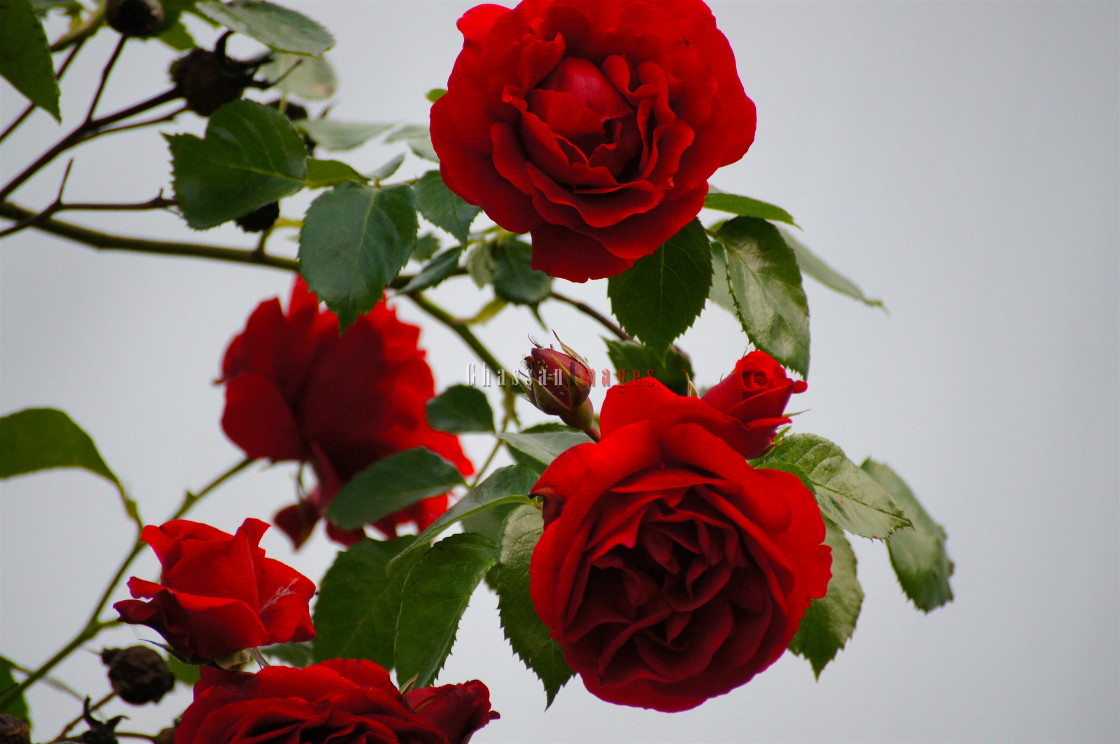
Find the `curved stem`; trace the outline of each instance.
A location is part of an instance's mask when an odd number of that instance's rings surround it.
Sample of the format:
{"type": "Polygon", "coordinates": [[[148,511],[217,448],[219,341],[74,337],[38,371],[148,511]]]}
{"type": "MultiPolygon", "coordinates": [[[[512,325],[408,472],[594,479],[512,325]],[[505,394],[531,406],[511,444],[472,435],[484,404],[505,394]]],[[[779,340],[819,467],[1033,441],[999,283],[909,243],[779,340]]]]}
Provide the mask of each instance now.
{"type": "Polygon", "coordinates": [[[625,332],[612,320],[591,306],[583,302],[559,293],[553,291],[550,296],[556,300],[571,306],[580,312],[595,320],[609,330],[621,340],[626,341],[632,340],[632,336],[625,332]]]}
{"type": "Polygon", "coordinates": [[[421,292],[413,292],[405,295],[410,299],[423,311],[444,325],[461,338],[466,345],[476,354],[483,363],[503,381],[505,386],[520,389],[520,384],[514,375],[504,369],[500,363],[462,320],[456,318],[442,308],[428,300],[421,292]]]}
{"type": "MultiPolygon", "coordinates": [[[[195,257],[272,267],[292,271],[298,270],[298,260],[270,255],[262,255],[250,250],[193,243],[152,240],[119,236],[94,230],[51,218],[34,222],[36,229],[102,250],[124,250],[144,253],[195,257]]],[[[12,203],[0,203],[0,216],[19,221],[33,220],[38,213],[12,203]]]]}

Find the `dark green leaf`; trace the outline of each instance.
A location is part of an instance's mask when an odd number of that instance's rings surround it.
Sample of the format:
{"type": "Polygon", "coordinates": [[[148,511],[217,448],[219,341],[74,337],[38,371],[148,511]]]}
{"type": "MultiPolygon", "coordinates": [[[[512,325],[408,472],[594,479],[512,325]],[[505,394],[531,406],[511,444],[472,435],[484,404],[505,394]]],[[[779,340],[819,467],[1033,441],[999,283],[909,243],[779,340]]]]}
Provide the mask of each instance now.
{"type": "Polygon", "coordinates": [[[58,82],[55,75],[47,38],[29,0],[0,0],[0,75],[31,102],[47,111],[57,120],[61,122],[58,82]]]}
{"type": "Polygon", "coordinates": [[[210,117],[204,139],[189,135],[166,135],[172,154],[175,193],[184,216],[191,227],[205,229],[246,214],[258,208],[301,190],[307,175],[307,151],[305,143],[287,118],[275,109],[251,101],[239,100],[225,104],[210,117]]]}
{"type": "Polygon", "coordinates": [[[712,192],[707,195],[704,205],[707,208],[730,213],[742,216],[781,222],[791,225],[796,226],[793,217],[783,209],[772,204],[743,196],[720,192],[712,192]]]}
{"type": "Polygon", "coordinates": [[[303,55],[320,56],[334,45],[334,38],[322,25],[300,13],[262,0],[236,0],[229,4],[208,0],[197,4],[198,11],[207,18],[245,35],[277,51],[303,55]]]}
{"type": "Polygon", "coordinates": [[[275,84],[274,89],[289,95],[293,95],[305,100],[316,101],[329,99],[335,94],[337,87],[337,77],[331,63],[324,57],[312,57],[281,53],[276,53],[269,62],[259,68],[259,76],[275,84]]]}
{"type": "Polygon", "coordinates": [[[304,668],[316,662],[314,647],[310,642],[288,642],[262,647],[258,649],[267,657],[279,660],[289,666],[304,668]]]}
{"type": "Polygon", "coordinates": [[[423,447],[416,447],[395,454],[378,461],[359,473],[346,484],[331,503],[327,513],[331,522],[343,529],[355,529],[382,519],[423,499],[447,493],[454,487],[466,483],[456,467],[439,455],[423,447]]]}
{"type": "MultiPolygon", "coordinates": [[[[434,258],[403,287],[398,292],[403,294],[427,289],[438,285],[454,274],[458,268],[458,260],[462,252],[462,248],[457,246],[442,252],[434,258]]],[[[423,236],[417,243],[418,247],[425,238],[431,238],[431,236],[423,236]]],[[[418,253],[414,250],[414,256],[418,253]]]]}
{"type": "Polygon", "coordinates": [[[792,652],[810,661],[817,679],[825,667],[846,644],[853,635],[863,600],[863,593],[856,574],[856,557],[842,530],[829,520],[825,520],[826,530],[825,543],[832,548],[832,577],[825,597],[815,599],[807,610],[789,647],[792,652]]]}
{"type": "Polygon", "coordinates": [[[738,318],[738,311],[728,283],[727,272],[727,264],[723,245],[717,241],[711,241],[710,246],[712,255],[713,271],[713,280],[711,289],[709,293],[709,299],[725,309],[738,318]]]}
{"type": "Polygon", "coordinates": [[[639,259],[632,268],[608,279],[608,291],[613,313],[624,329],[654,349],[660,352],[691,326],[703,309],[712,281],[712,266],[709,242],[699,221],[694,219],[650,256],[639,259]]]}
{"type": "Polygon", "coordinates": [[[300,270],[312,291],[338,315],[343,330],[382,299],[384,289],[406,263],[416,239],[417,221],[410,190],[406,185],[378,189],[352,181],[340,185],[318,197],[308,209],[300,238],[300,270]]]}
{"type": "Polygon", "coordinates": [[[433,224],[447,231],[462,245],[468,242],[470,225],[481,211],[479,207],[469,204],[447,187],[438,171],[434,170],[424,174],[413,186],[420,213],[433,224]]]}
{"type": "Polygon", "coordinates": [[[561,647],[551,638],[549,629],[539,619],[530,596],[530,564],[533,551],[544,529],[540,509],[526,505],[513,510],[504,523],[501,537],[496,584],[501,622],[505,635],[518,657],[541,679],[546,691],[547,705],[551,705],[558,691],[574,674],[565,661],[561,647]]]}
{"type": "Polygon", "coordinates": [[[415,567],[409,574],[402,591],[401,610],[396,633],[395,656],[398,680],[404,690],[428,686],[433,682],[451,650],[461,617],[477,585],[496,560],[496,548],[490,540],[475,534],[462,533],[450,536],[435,544],[417,560],[415,567]]]}
{"type": "Polygon", "coordinates": [[[324,160],[309,158],[307,162],[307,175],[305,182],[307,187],[315,189],[335,186],[350,181],[366,181],[367,179],[347,164],[336,160],[324,160]]]}
{"type": "Polygon", "coordinates": [[[327,150],[338,151],[353,149],[390,130],[395,125],[382,123],[363,123],[339,121],[331,119],[317,119],[315,120],[301,120],[295,123],[296,127],[315,141],[317,145],[327,150]]]}
{"type": "Polygon", "coordinates": [[[314,657],[317,662],[333,658],[369,659],[388,669],[394,667],[394,641],[401,604],[401,592],[412,565],[412,560],[392,561],[416,540],[412,535],[389,541],[362,540],[339,554],[320,582],[318,596],[314,610],[314,625],[318,633],[313,643],[314,657]]]}
{"type": "Polygon", "coordinates": [[[531,268],[532,246],[522,241],[512,240],[497,246],[494,257],[494,268],[493,281],[495,292],[499,298],[515,303],[535,306],[549,297],[551,290],[551,277],[543,272],[531,268]]]}
{"type": "Polygon", "coordinates": [[[688,383],[692,376],[692,368],[689,358],[675,347],[671,347],[663,354],[658,354],[649,347],[635,341],[622,341],[607,339],[608,355],[617,372],[626,372],[626,380],[651,376],[657,379],[670,389],[680,395],[688,395],[688,383]]]}
{"type": "Polygon", "coordinates": [[[850,296],[870,306],[883,308],[883,304],[880,300],[869,299],[855,283],[835,270],[821,259],[806,246],[795,238],[790,231],[779,229],[786,242],[793,250],[798,264],[803,275],[809,276],[828,287],[842,294],[850,296]]]}
{"type": "Polygon", "coordinates": [[[429,424],[435,429],[455,434],[474,432],[494,432],[493,413],[485,394],[478,388],[466,385],[456,385],[449,388],[440,395],[427,402],[427,416],[429,424]]]}
{"type": "Polygon", "coordinates": [[[5,696],[5,692],[15,687],[18,683],[12,673],[15,666],[8,658],[0,656],[0,699],[3,703],[0,707],[0,713],[6,713],[17,717],[30,724],[29,712],[22,694],[11,697],[5,696]]]}
{"type": "Polygon", "coordinates": [[[897,530],[890,535],[887,542],[891,562],[903,590],[919,609],[928,612],[953,600],[950,578],[954,571],[954,566],[945,549],[946,533],[942,526],[933,520],[904,481],[887,465],[866,459],[860,467],[887,490],[901,507],[903,513],[913,525],[913,529],[897,530]]]}
{"type": "Polygon", "coordinates": [[[498,436],[511,448],[546,466],[550,464],[560,454],[574,446],[592,441],[585,433],[573,431],[557,431],[533,433],[504,432],[498,436]]]}
{"type": "Polygon", "coordinates": [[[417,536],[416,542],[401,555],[403,559],[431,542],[446,529],[458,522],[476,518],[493,510],[506,510],[512,505],[530,503],[528,494],[539,476],[537,471],[525,465],[513,465],[497,469],[481,483],[470,491],[417,536]]]}
{"type": "Polygon", "coordinates": [[[480,288],[484,287],[493,281],[497,266],[492,245],[488,243],[477,243],[468,250],[465,265],[474,283],[480,288]]]}
{"type": "Polygon", "coordinates": [[[177,21],[166,26],[156,37],[170,48],[180,52],[184,52],[193,49],[198,46],[193,37],[187,28],[181,21],[177,21]]]}
{"type": "Polygon", "coordinates": [[[872,478],[846,457],[840,447],[826,439],[812,434],[795,434],[787,437],[764,457],[752,462],[757,467],[783,470],[797,475],[814,493],[817,502],[825,516],[849,532],[868,538],[883,539],[897,529],[910,526],[910,522],[888,492],[872,478]]]}
{"type": "Polygon", "coordinates": [[[809,311],[801,280],[801,275],[793,252],[775,227],[766,221],[747,217],[737,217],[723,224],[717,235],[725,250],[726,276],[743,329],[757,348],[768,353],[785,366],[806,376],[809,368],[809,311]]]}
{"type": "Polygon", "coordinates": [[[108,480],[119,488],[119,481],[104,461],[91,438],[63,412],[55,409],[26,409],[0,418],[0,478],[7,478],[46,469],[75,467],[85,469],[108,480]]]}

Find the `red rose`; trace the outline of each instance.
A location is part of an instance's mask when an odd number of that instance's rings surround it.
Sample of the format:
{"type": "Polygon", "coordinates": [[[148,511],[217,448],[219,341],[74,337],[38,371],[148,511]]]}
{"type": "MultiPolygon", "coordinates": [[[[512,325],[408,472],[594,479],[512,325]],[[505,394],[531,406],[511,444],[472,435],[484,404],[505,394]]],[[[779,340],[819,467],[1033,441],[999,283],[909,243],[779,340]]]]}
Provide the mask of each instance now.
{"type": "Polygon", "coordinates": [[[742,453],[749,459],[761,456],[771,445],[778,427],[790,423],[791,419],[783,415],[791,395],[807,390],[807,382],[788,378],[783,367],[765,352],[752,351],[737,362],[733,373],[711,388],[703,397],[703,401],[738,420],[748,433],[749,443],[742,453]]]}
{"type": "Polygon", "coordinates": [[[576,282],[615,275],[655,250],[699,213],[708,189],[707,180],[718,167],[740,160],[753,141],[756,121],[754,104],[745,95],[730,47],[705,3],[697,0],[526,0],[513,9],[484,4],[467,12],[457,24],[466,41],[449,77],[446,93],[431,108],[431,134],[446,185],[509,231],[532,233],[533,268],[576,282]]]}
{"type": "Polygon", "coordinates": [[[334,659],[300,669],[270,665],[253,675],[203,667],[201,680],[194,687],[194,702],[187,708],[175,733],[175,744],[288,744],[296,742],[359,742],[366,744],[453,744],[438,727],[408,705],[383,668],[371,661],[334,659]]]}
{"type": "Polygon", "coordinates": [[[754,468],[704,422],[702,400],[676,396],[654,380],[642,380],[609,389],[602,411],[602,441],[575,446],[558,457],[535,484],[534,493],[545,497],[546,526],[531,561],[531,593],[534,606],[590,692],[607,701],[668,711],[686,710],[745,683],[776,660],[787,647],[810,601],[825,594],[831,573],[831,550],[822,544],[825,534],[822,517],[812,495],[793,474],[754,468]]]}
{"type": "Polygon", "coordinates": [[[501,717],[490,706],[489,689],[481,682],[476,680],[465,683],[417,689],[406,694],[407,703],[423,718],[433,724],[443,732],[450,744],[468,744],[474,732],[483,727],[490,721],[501,717]]]}
{"type": "MultiPolygon", "coordinates": [[[[408,448],[424,446],[448,459],[466,475],[474,471],[455,436],[433,430],[426,421],[426,402],[435,395],[434,378],[418,345],[419,328],[399,321],[384,301],[362,316],[340,337],[337,316],[322,307],[301,279],[297,278],[286,314],[277,298],[260,304],[251,315],[244,331],[231,341],[223,362],[226,401],[222,419],[223,430],[249,457],[310,462],[318,478],[318,486],[302,501],[278,513],[275,523],[301,545],[340,489],[353,477],[378,460],[408,448]]],[[[395,535],[397,525],[414,521],[422,530],[447,508],[447,496],[428,498],[375,524],[385,535],[395,535]]],[[[348,545],[362,538],[363,530],[346,532],[328,525],[329,536],[348,545]]]]}
{"type": "Polygon", "coordinates": [[[127,584],[134,599],[117,602],[114,606],[123,622],[146,625],[158,631],[177,654],[191,661],[213,660],[250,648],[278,643],[309,641],[315,637],[308,605],[315,592],[314,583],[290,567],[267,556],[258,544],[269,524],[250,518],[232,535],[205,524],[179,519],[157,526],[145,526],[141,538],[153,548],[163,568],[159,584],[132,577],[127,584]]]}

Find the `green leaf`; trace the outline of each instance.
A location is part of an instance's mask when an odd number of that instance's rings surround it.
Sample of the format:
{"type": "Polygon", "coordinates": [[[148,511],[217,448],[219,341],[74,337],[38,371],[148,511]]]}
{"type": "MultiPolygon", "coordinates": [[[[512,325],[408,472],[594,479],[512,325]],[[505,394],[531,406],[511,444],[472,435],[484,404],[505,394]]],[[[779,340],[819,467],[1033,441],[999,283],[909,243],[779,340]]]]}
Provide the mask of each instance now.
{"type": "Polygon", "coordinates": [[[176,680],[187,687],[191,687],[200,680],[201,674],[199,666],[182,660],[172,653],[168,653],[164,658],[169,668],[176,680]]]}
{"type": "Polygon", "coordinates": [[[535,306],[549,297],[551,292],[551,278],[548,274],[531,268],[532,245],[519,240],[512,240],[497,246],[494,257],[493,285],[497,296],[510,302],[535,306]]]}
{"type": "Polygon", "coordinates": [[[392,561],[416,540],[414,536],[406,536],[390,541],[363,540],[340,552],[320,583],[312,621],[318,633],[313,643],[314,659],[318,662],[333,658],[370,659],[389,670],[394,667],[394,641],[401,604],[401,592],[412,565],[410,560],[392,561]]]}
{"type": "Polygon", "coordinates": [[[887,490],[901,507],[903,514],[912,522],[913,530],[899,530],[891,534],[887,542],[891,562],[903,590],[919,610],[929,612],[951,601],[953,597],[950,580],[955,568],[945,549],[947,536],[943,527],[933,520],[904,481],[887,465],[866,459],[860,467],[887,490]]]}
{"type": "Polygon", "coordinates": [[[305,182],[307,187],[315,189],[335,186],[350,181],[367,181],[366,177],[356,171],[348,164],[335,160],[324,160],[309,158],[307,162],[307,175],[305,182]]]}
{"type": "Polygon", "coordinates": [[[301,190],[308,174],[306,145],[286,116],[273,108],[249,101],[239,100],[225,104],[210,117],[204,140],[192,135],[165,135],[171,148],[176,198],[189,225],[197,229],[209,228],[248,213],[264,205],[301,190]]]}
{"type": "Polygon", "coordinates": [[[446,89],[439,88],[435,88],[430,90],[426,95],[426,99],[431,103],[435,103],[440,98],[447,93],[446,89]]]}
{"type": "Polygon", "coordinates": [[[260,651],[263,655],[280,661],[289,666],[304,668],[316,662],[313,645],[309,642],[289,642],[260,647],[260,651]]]}
{"type": "Polygon", "coordinates": [[[396,631],[395,656],[398,680],[403,690],[429,686],[433,682],[451,650],[461,617],[475,589],[485,574],[496,561],[496,548],[490,540],[476,534],[460,533],[448,537],[434,545],[418,559],[403,588],[400,614],[396,631]]]}
{"type": "Polygon", "coordinates": [[[807,376],[809,365],[809,312],[797,262],[792,251],[776,228],[766,221],[753,218],[737,217],[723,224],[717,235],[725,250],[726,275],[737,313],[743,328],[755,347],[768,353],[785,366],[807,376]]]}
{"type": "Polygon", "coordinates": [[[853,635],[864,595],[856,574],[856,557],[841,528],[825,519],[826,533],[825,543],[832,548],[832,574],[825,597],[815,599],[807,610],[789,647],[792,652],[801,656],[809,661],[818,680],[822,670],[846,644],[853,635]]]}
{"type": "Polygon", "coordinates": [[[450,387],[440,395],[428,401],[426,405],[428,423],[435,429],[455,434],[474,432],[494,432],[494,426],[492,409],[484,393],[478,388],[466,385],[455,385],[450,387]]]}
{"type": "Polygon", "coordinates": [[[196,42],[185,25],[181,21],[177,21],[168,25],[158,34],[157,38],[162,42],[175,51],[184,52],[191,50],[198,46],[196,42]]]}
{"type": "Polygon", "coordinates": [[[197,4],[198,13],[210,19],[259,42],[277,51],[301,55],[320,56],[334,45],[334,38],[322,25],[298,12],[262,0],[235,0],[228,4],[208,0],[197,4]]]}
{"type": "Polygon", "coordinates": [[[775,205],[743,196],[720,192],[710,192],[705,199],[704,207],[711,209],[730,213],[742,216],[786,223],[793,226],[797,226],[792,216],[785,210],[775,205]]]}
{"type": "Polygon", "coordinates": [[[274,88],[282,93],[296,96],[307,101],[317,101],[329,99],[336,93],[338,82],[334,69],[326,57],[311,57],[282,53],[278,53],[258,69],[259,73],[265,80],[275,84],[274,88]]]}
{"type": "Polygon", "coordinates": [[[565,661],[562,650],[552,638],[549,630],[538,617],[530,596],[530,564],[533,551],[543,531],[543,520],[539,509],[526,505],[514,509],[505,521],[501,534],[496,583],[501,621],[504,632],[515,653],[543,683],[547,698],[547,705],[551,705],[558,691],[575,674],[565,661]]]}
{"type": "Polygon", "coordinates": [[[688,395],[688,383],[693,373],[689,358],[677,349],[671,346],[664,354],[658,354],[649,347],[635,341],[621,341],[610,339],[605,339],[610,360],[617,372],[626,372],[626,380],[652,376],[679,395],[688,395]]]}
{"type": "Polygon", "coordinates": [[[546,466],[550,464],[560,454],[574,446],[592,441],[585,433],[573,431],[557,431],[531,433],[505,432],[498,435],[511,448],[546,466]]]}
{"type": "MultiPolygon", "coordinates": [[[[398,292],[402,294],[424,290],[438,285],[451,276],[458,270],[458,260],[462,252],[462,248],[457,246],[438,254],[402,288],[398,292]]],[[[415,249],[412,255],[416,256],[415,249]]],[[[421,241],[417,243],[418,247],[421,241]]]]}
{"type": "MultiPolygon", "coordinates": [[[[396,156],[377,168],[368,175],[373,181],[382,181],[387,179],[395,173],[403,163],[405,159],[405,155],[403,153],[396,156]]],[[[436,238],[432,237],[433,241],[436,238]]]]}
{"type": "Polygon", "coordinates": [[[104,478],[120,488],[120,482],[102,458],[91,438],[61,410],[43,408],[22,410],[0,418],[0,478],[8,478],[46,469],[80,467],[104,478]]]}
{"type": "Polygon", "coordinates": [[[529,493],[539,476],[537,471],[530,467],[518,464],[499,468],[452,506],[417,536],[415,543],[402,553],[401,559],[430,543],[445,530],[458,522],[477,518],[492,511],[505,510],[512,505],[531,503],[529,493]]]}
{"type": "Polygon", "coordinates": [[[327,150],[341,151],[353,149],[393,128],[394,124],[378,123],[363,123],[339,121],[331,119],[317,119],[295,121],[295,126],[313,140],[319,146],[327,150]]]}
{"type": "Polygon", "coordinates": [[[709,244],[703,228],[695,218],[653,254],[640,259],[629,270],[608,279],[608,291],[613,313],[624,329],[654,349],[660,352],[691,326],[703,309],[711,285],[712,265],[709,244]]]}
{"type": "Polygon", "coordinates": [[[406,186],[376,188],[352,181],[340,185],[318,197],[308,209],[300,237],[300,271],[313,292],[338,314],[341,328],[345,329],[382,299],[383,291],[408,260],[416,238],[417,220],[410,189],[406,186]]]}
{"type": "Polygon", "coordinates": [[[386,142],[405,141],[412,152],[423,159],[438,163],[439,159],[432,145],[427,125],[418,125],[414,124],[404,126],[397,130],[387,138],[386,142]]]}
{"type": "Polygon", "coordinates": [[[462,245],[468,242],[470,225],[483,210],[468,203],[448,188],[437,170],[432,170],[424,174],[413,186],[420,213],[433,224],[447,231],[462,245]]]}
{"type": "Polygon", "coordinates": [[[15,687],[18,683],[12,672],[16,666],[7,658],[0,656],[0,699],[4,703],[0,707],[0,713],[6,713],[17,717],[30,724],[30,720],[27,706],[22,694],[11,697],[6,697],[5,692],[15,687]]]}
{"type": "Polygon", "coordinates": [[[793,250],[795,257],[803,275],[811,277],[829,288],[858,300],[869,306],[883,308],[883,303],[878,300],[868,298],[856,284],[827,264],[801,242],[794,237],[789,230],[779,229],[786,242],[793,250]]]}
{"type": "MultiPolygon", "coordinates": [[[[441,245],[439,239],[431,233],[425,233],[419,236],[413,248],[411,258],[420,261],[427,261],[433,258],[440,249],[441,245]]],[[[457,247],[448,250],[448,252],[462,249],[457,247]]]]}
{"type": "Polygon", "coordinates": [[[789,436],[763,457],[752,462],[755,467],[777,469],[795,474],[813,491],[817,502],[825,516],[849,532],[868,538],[883,539],[897,529],[911,526],[900,507],[883,487],[846,457],[840,447],[826,439],[812,434],[795,434],[789,436]]]}
{"type": "Polygon", "coordinates": [[[455,486],[466,484],[456,467],[439,455],[423,447],[415,447],[395,454],[378,461],[359,473],[344,486],[330,505],[327,514],[331,522],[343,529],[356,529],[395,513],[423,499],[447,493],[455,486]]]}
{"type": "Polygon", "coordinates": [[[474,283],[481,288],[493,282],[497,266],[493,251],[493,246],[489,243],[477,243],[469,249],[465,261],[465,265],[474,283]]]}
{"type": "Polygon", "coordinates": [[[0,75],[31,102],[50,113],[55,119],[61,122],[58,81],[55,75],[47,38],[29,0],[0,0],[0,75]]]}

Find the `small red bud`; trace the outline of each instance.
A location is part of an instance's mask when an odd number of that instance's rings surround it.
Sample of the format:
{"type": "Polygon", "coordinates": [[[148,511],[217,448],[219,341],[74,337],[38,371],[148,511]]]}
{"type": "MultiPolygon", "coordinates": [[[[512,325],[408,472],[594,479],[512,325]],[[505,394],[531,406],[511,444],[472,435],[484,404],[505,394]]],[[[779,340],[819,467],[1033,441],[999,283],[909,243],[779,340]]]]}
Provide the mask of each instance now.
{"type": "Polygon", "coordinates": [[[524,361],[529,374],[528,397],[535,407],[550,415],[565,416],[575,413],[589,397],[594,375],[583,361],[563,352],[539,347],[533,349],[524,361]]]}

